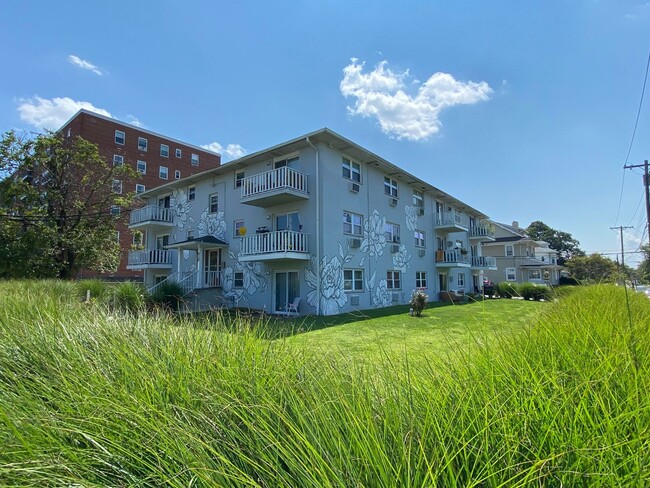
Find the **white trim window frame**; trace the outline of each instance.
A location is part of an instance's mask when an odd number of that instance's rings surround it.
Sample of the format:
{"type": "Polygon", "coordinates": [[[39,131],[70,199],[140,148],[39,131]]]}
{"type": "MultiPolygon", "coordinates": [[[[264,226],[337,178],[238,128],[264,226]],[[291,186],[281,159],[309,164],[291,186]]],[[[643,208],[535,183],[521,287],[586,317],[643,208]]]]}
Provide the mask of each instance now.
{"type": "Polygon", "coordinates": [[[508,257],[514,257],[514,245],[510,244],[506,244],[505,247],[505,256],[508,257]]]}
{"type": "Polygon", "coordinates": [[[363,269],[344,269],[343,273],[344,291],[349,292],[363,292],[363,269]]]}
{"type": "Polygon", "coordinates": [[[415,281],[416,289],[427,289],[427,278],[426,271],[416,271],[415,274],[415,281]]]}
{"type": "Polygon", "coordinates": [[[398,270],[389,270],[386,272],[387,280],[387,289],[392,290],[401,290],[401,272],[398,270]]]}
{"type": "Polygon", "coordinates": [[[113,166],[123,166],[124,161],[124,157],[122,155],[114,154],[113,157],[113,166]]]}
{"type": "Polygon", "coordinates": [[[351,213],[353,212],[343,211],[343,233],[346,234],[356,236],[363,236],[363,216],[359,214],[351,213]]]}
{"type": "Polygon", "coordinates": [[[384,178],[384,193],[388,196],[394,198],[398,198],[398,182],[395,180],[386,176],[384,178]]]}
{"type": "Polygon", "coordinates": [[[165,166],[159,166],[159,178],[164,180],[168,180],[168,168],[165,166]]]}
{"type": "Polygon", "coordinates": [[[424,196],[423,192],[419,191],[420,190],[413,189],[413,205],[418,208],[424,208],[424,196]]]}
{"type": "Polygon", "coordinates": [[[199,166],[199,156],[200,155],[193,153],[191,155],[191,165],[194,166],[199,166]]]}
{"type": "Polygon", "coordinates": [[[187,195],[188,201],[194,201],[196,196],[196,187],[194,186],[189,186],[187,190],[187,195]]]}
{"type": "Polygon", "coordinates": [[[233,237],[235,238],[239,238],[243,237],[241,233],[241,228],[245,228],[244,219],[239,219],[234,221],[233,226],[233,237]]]}
{"type": "Polygon", "coordinates": [[[125,132],[120,130],[115,130],[115,143],[121,145],[125,145],[125,132]]]}
{"type": "Polygon", "coordinates": [[[357,183],[361,184],[361,173],[360,164],[346,157],[342,157],[342,177],[357,183]]]}
{"type": "Polygon", "coordinates": [[[215,214],[218,212],[219,208],[219,196],[218,191],[214,193],[210,194],[208,200],[208,212],[211,214],[215,214]]]}
{"type": "Polygon", "coordinates": [[[244,178],[245,178],[245,171],[238,171],[240,172],[235,172],[235,188],[239,188],[242,186],[244,178]]]}
{"type": "Polygon", "coordinates": [[[178,158],[182,158],[182,150],[180,148],[176,148],[175,151],[175,157],[178,158]]]}
{"type": "Polygon", "coordinates": [[[141,184],[136,184],[135,187],[136,194],[138,194],[142,193],[146,191],[146,189],[145,185],[141,184]]]}
{"type": "Polygon", "coordinates": [[[147,152],[148,148],[148,141],[146,138],[142,137],[138,137],[138,149],[143,152],[147,152]]]}
{"type": "Polygon", "coordinates": [[[136,165],[136,169],[138,173],[145,175],[146,173],[147,164],[146,161],[138,160],[136,165]]]}
{"type": "Polygon", "coordinates": [[[123,192],[122,181],[117,179],[113,179],[115,180],[112,180],[112,189],[113,193],[120,194],[123,192]]]}
{"type": "Polygon", "coordinates": [[[175,170],[175,179],[181,179],[181,171],[179,170],[175,170]]]}
{"type": "Polygon", "coordinates": [[[506,279],[506,281],[516,281],[516,269],[513,267],[509,267],[505,269],[506,279]]]}
{"type": "Polygon", "coordinates": [[[414,235],[415,247],[420,248],[425,248],[426,246],[426,239],[425,232],[421,230],[417,229],[414,230],[414,235]]]}
{"type": "Polygon", "coordinates": [[[391,243],[400,243],[400,228],[399,224],[392,223],[390,222],[386,222],[385,227],[385,232],[386,242],[391,243]]]}
{"type": "Polygon", "coordinates": [[[464,288],[465,286],[465,274],[463,273],[459,273],[457,276],[457,283],[458,287],[460,287],[464,288]]]}
{"type": "Polygon", "coordinates": [[[164,144],[160,144],[160,156],[163,157],[168,158],[169,156],[169,145],[164,144]]]}

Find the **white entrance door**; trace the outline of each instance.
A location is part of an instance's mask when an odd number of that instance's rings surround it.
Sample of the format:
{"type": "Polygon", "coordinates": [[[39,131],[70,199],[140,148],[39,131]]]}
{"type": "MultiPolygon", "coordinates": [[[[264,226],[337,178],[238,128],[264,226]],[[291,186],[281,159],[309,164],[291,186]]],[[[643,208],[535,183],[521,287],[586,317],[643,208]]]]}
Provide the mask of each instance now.
{"type": "Polygon", "coordinates": [[[211,249],[205,251],[204,270],[204,287],[215,287],[220,286],[221,258],[221,249],[211,249]]]}
{"type": "Polygon", "coordinates": [[[274,312],[279,313],[285,311],[287,304],[293,303],[294,299],[299,296],[299,276],[297,271],[276,271],[274,274],[274,312]]]}

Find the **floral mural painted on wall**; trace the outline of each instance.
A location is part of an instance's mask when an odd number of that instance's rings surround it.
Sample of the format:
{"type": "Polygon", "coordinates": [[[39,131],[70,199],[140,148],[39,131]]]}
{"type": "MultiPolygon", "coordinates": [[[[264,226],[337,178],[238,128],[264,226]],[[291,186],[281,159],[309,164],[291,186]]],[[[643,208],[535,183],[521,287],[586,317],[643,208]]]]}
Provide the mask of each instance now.
{"type": "Polygon", "coordinates": [[[334,315],[340,313],[340,308],[344,306],[347,302],[347,296],[344,289],[343,271],[342,268],[343,264],[347,263],[354,257],[348,252],[344,252],[343,247],[339,241],[339,256],[334,256],[328,263],[327,256],[322,257],[319,268],[313,255],[311,259],[311,266],[305,269],[305,280],[307,284],[311,289],[308,293],[306,299],[308,304],[315,308],[319,305],[320,313],[324,315],[334,315]],[[316,269],[320,269],[320,277],[316,273],[316,269]]]}
{"type": "Polygon", "coordinates": [[[386,245],[385,227],[386,223],[386,218],[380,215],[378,211],[374,210],[372,214],[369,218],[364,220],[363,239],[360,248],[361,252],[366,252],[377,261],[379,256],[383,255],[384,249],[386,245]]]}
{"type": "Polygon", "coordinates": [[[391,293],[388,288],[386,279],[381,279],[377,287],[375,289],[376,274],[374,271],[366,283],[367,288],[371,291],[371,302],[373,307],[386,307],[391,305],[392,299],[391,293]]]}
{"type": "Polygon", "coordinates": [[[170,206],[174,219],[173,217],[174,226],[182,230],[186,225],[192,207],[186,193],[183,189],[175,189],[172,193],[170,201],[170,206]]]}
{"type": "Polygon", "coordinates": [[[271,273],[264,268],[261,262],[242,262],[239,260],[240,254],[239,250],[235,251],[229,249],[228,254],[229,260],[234,264],[225,268],[223,274],[223,282],[222,293],[224,297],[233,301],[235,305],[246,299],[257,292],[261,293],[265,291],[267,287],[268,281],[266,277],[271,273]],[[235,272],[242,272],[243,281],[243,286],[235,288],[235,272]]]}
{"type": "Polygon", "coordinates": [[[201,214],[198,226],[198,234],[200,237],[205,236],[212,236],[223,240],[225,237],[227,227],[225,219],[224,212],[220,211],[216,213],[209,213],[207,207],[201,214]]]}
{"type": "Polygon", "coordinates": [[[408,230],[413,231],[417,228],[417,209],[415,206],[407,205],[405,207],[406,221],[406,225],[408,230]]]}
{"type": "Polygon", "coordinates": [[[405,245],[400,243],[399,247],[399,251],[393,255],[392,262],[393,260],[393,268],[402,272],[406,272],[410,266],[411,255],[409,254],[405,245]]]}

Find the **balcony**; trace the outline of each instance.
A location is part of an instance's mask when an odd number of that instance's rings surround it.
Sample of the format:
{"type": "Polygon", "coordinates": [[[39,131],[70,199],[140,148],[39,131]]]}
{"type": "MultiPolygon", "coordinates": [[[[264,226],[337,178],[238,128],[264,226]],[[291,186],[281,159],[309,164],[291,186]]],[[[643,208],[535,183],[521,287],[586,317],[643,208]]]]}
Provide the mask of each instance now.
{"type": "Polygon", "coordinates": [[[134,229],[146,226],[159,229],[165,228],[169,228],[173,226],[173,215],[171,209],[157,206],[147,206],[139,209],[132,210],[130,216],[130,228],[134,229]]]}
{"type": "Polygon", "coordinates": [[[435,254],[436,262],[436,266],[440,268],[450,268],[459,267],[468,268],[471,266],[469,254],[464,254],[458,250],[450,250],[446,251],[442,250],[437,250],[435,254]]]}
{"type": "Polygon", "coordinates": [[[488,241],[495,241],[494,231],[492,227],[487,225],[480,224],[469,227],[469,239],[473,240],[488,241]]]}
{"type": "Polygon", "coordinates": [[[308,175],[297,171],[291,168],[286,166],[242,179],[241,192],[241,203],[247,204],[260,207],[270,207],[309,198],[308,187],[308,175]]]}
{"type": "Polygon", "coordinates": [[[491,256],[471,256],[471,267],[478,269],[485,269],[496,270],[497,268],[496,262],[496,258],[491,256]]]}
{"type": "Polygon", "coordinates": [[[470,226],[468,216],[459,212],[453,210],[448,212],[436,213],[434,216],[434,229],[439,230],[445,230],[449,232],[458,231],[468,231],[470,226]]]}
{"type": "Polygon", "coordinates": [[[261,233],[241,238],[240,253],[239,261],[258,261],[281,260],[308,260],[310,257],[308,253],[308,234],[286,230],[261,233]]]}
{"type": "Polygon", "coordinates": [[[139,250],[137,251],[130,251],[128,254],[127,269],[171,269],[172,263],[172,254],[176,251],[162,250],[139,250]]]}

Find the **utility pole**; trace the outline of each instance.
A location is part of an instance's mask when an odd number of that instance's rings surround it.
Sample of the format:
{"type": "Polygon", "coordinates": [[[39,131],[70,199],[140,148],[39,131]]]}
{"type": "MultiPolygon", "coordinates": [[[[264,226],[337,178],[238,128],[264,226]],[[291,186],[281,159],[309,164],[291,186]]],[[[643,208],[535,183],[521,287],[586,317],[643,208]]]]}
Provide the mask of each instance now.
{"type": "MultiPolygon", "coordinates": [[[[626,286],[625,277],[625,267],[624,254],[623,231],[625,229],[630,229],[634,227],[628,226],[619,226],[617,227],[610,227],[611,230],[618,230],[620,234],[621,252],[621,261],[622,265],[621,266],[623,277],[623,285],[626,286]]],[[[646,164],[647,166],[647,162],[646,160],[646,164]]]]}
{"type": "Polygon", "coordinates": [[[650,186],[649,167],[648,160],[644,160],[644,164],[630,165],[625,165],[624,169],[640,168],[644,169],[643,179],[643,183],[645,187],[645,197],[646,205],[647,221],[647,225],[649,241],[650,243],[650,186]]]}

